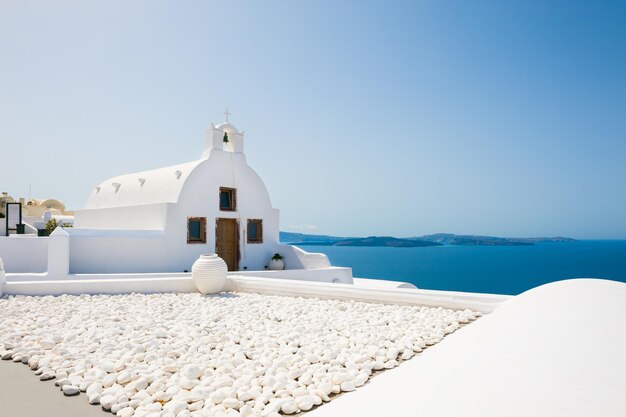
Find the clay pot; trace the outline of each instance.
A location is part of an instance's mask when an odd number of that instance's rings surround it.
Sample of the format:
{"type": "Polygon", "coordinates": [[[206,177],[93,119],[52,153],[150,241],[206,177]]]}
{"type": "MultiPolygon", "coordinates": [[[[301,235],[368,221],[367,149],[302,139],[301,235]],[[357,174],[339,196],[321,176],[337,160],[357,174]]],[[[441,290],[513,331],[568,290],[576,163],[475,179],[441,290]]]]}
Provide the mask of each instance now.
{"type": "Polygon", "coordinates": [[[270,259],[269,268],[271,270],[282,270],[285,268],[284,261],[281,259],[272,259],[271,261],[270,259]]]}
{"type": "Polygon", "coordinates": [[[194,263],[192,267],[192,278],[199,292],[203,294],[210,294],[219,293],[223,290],[227,276],[227,266],[223,259],[222,259],[215,254],[207,254],[205,255],[201,255],[194,263]]]}

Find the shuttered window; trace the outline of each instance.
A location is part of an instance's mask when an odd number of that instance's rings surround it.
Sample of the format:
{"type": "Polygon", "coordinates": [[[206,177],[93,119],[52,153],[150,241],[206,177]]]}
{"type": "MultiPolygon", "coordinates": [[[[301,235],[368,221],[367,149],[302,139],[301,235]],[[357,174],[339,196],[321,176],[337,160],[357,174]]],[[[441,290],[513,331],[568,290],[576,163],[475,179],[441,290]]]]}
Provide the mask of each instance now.
{"type": "Polygon", "coordinates": [[[260,219],[248,219],[247,226],[247,243],[262,243],[263,239],[262,220],[260,219]]]}
{"type": "Polygon", "coordinates": [[[188,217],[187,243],[206,243],[206,217],[188,217]]]}

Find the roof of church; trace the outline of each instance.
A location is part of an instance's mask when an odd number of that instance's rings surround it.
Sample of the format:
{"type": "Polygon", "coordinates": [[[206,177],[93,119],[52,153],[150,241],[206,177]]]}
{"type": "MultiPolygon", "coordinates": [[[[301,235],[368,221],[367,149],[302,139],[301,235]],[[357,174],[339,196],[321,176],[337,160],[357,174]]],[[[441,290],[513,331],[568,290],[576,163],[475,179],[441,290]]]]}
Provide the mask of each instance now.
{"type": "Polygon", "coordinates": [[[122,207],[163,203],[173,203],[178,201],[179,195],[186,180],[192,171],[199,165],[208,160],[204,159],[147,171],[140,172],[113,177],[103,182],[92,190],[85,205],[85,209],[122,207]]]}

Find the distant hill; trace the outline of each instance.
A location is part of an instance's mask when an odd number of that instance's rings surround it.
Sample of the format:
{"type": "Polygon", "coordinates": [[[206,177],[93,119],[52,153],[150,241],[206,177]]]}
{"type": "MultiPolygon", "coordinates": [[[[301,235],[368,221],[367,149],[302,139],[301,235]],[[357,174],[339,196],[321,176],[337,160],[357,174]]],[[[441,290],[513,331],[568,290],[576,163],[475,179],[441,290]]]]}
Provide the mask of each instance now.
{"type": "Polygon", "coordinates": [[[280,239],[283,243],[319,246],[359,246],[382,247],[410,247],[437,246],[441,245],[440,243],[423,241],[416,239],[403,239],[391,237],[381,237],[373,236],[365,238],[349,238],[324,235],[309,235],[300,233],[280,232],[280,239]]]}
{"type": "Polygon", "coordinates": [[[429,241],[449,245],[468,245],[491,246],[531,246],[536,243],[557,242],[572,242],[576,240],[563,237],[550,237],[528,238],[507,238],[487,236],[467,235],[459,235],[442,233],[415,237],[407,239],[414,240],[429,241]]]}
{"type": "Polygon", "coordinates": [[[299,233],[285,232],[281,231],[279,238],[281,242],[286,243],[301,243],[305,242],[310,243],[323,242],[325,243],[330,242],[334,242],[339,240],[348,239],[345,237],[338,237],[326,235],[314,235],[299,233]]]}
{"type": "Polygon", "coordinates": [[[441,246],[441,243],[425,241],[414,239],[402,239],[391,237],[381,237],[371,236],[373,237],[361,238],[355,238],[340,240],[333,243],[333,246],[360,246],[393,247],[413,247],[436,246],[441,246]]]}
{"type": "Polygon", "coordinates": [[[280,232],[280,241],[284,243],[293,244],[328,246],[360,246],[383,247],[417,247],[447,245],[499,246],[531,246],[536,243],[555,242],[572,242],[576,240],[564,237],[515,238],[507,238],[487,236],[467,235],[459,235],[443,233],[422,236],[418,237],[402,238],[372,236],[366,238],[344,237],[340,237],[328,235],[313,235],[300,233],[280,232]]]}

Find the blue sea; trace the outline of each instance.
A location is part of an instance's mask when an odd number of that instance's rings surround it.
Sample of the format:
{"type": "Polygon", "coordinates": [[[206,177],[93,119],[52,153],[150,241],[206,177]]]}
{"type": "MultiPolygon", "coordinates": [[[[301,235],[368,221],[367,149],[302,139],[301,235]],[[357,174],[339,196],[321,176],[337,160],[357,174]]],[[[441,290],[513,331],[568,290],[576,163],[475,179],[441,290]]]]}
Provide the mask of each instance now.
{"type": "Polygon", "coordinates": [[[586,277],[602,278],[626,282],[626,241],[588,241],[561,243],[541,243],[534,246],[447,246],[410,248],[317,246],[297,245],[307,251],[325,253],[333,265],[351,267],[355,277],[384,279],[409,282],[420,288],[442,290],[495,293],[515,295],[542,284],[563,279],[586,277]]]}

